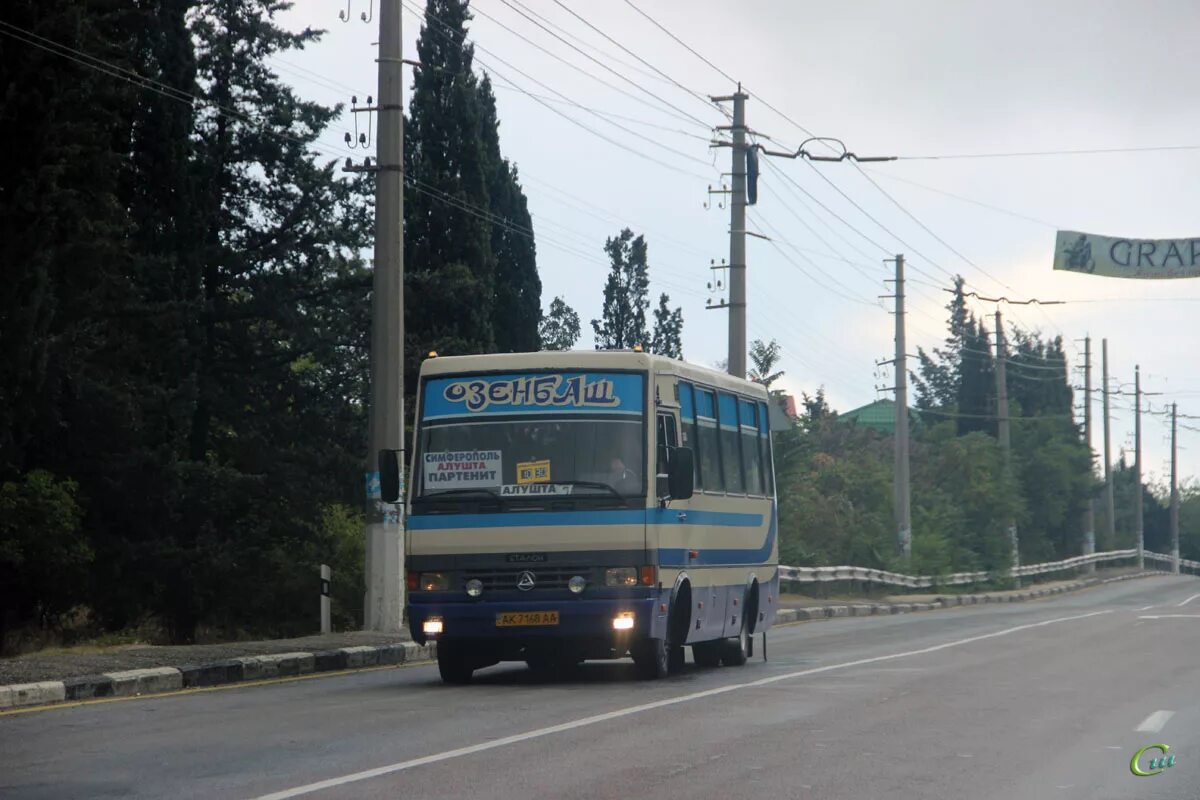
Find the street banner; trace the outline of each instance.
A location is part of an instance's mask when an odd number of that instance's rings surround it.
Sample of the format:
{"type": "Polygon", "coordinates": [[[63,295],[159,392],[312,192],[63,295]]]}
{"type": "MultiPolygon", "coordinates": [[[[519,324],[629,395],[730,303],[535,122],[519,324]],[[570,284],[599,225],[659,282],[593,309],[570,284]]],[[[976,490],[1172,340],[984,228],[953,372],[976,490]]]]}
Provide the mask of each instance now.
{"type": "Polygon", "coordinates": [[[1109,277],[1147,279],[1162,279],[1200,277],[1200,238],[1170,239],[1136,239],[1109,237],[1075,231],[1058,231],[1052,269],[1079,272],[1109,277]]]}

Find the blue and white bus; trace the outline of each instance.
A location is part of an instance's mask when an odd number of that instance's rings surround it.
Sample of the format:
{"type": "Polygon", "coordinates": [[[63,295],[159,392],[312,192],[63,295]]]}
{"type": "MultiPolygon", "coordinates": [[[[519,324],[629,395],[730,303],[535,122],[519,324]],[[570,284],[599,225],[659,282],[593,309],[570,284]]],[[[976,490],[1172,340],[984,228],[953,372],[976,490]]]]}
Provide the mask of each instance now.
{"type": "Polygon", "coordinates": [[[638,352],[574,351],[430,358],[422,366],[418,390],[417,425],[406,507],[406,554],[409,627],[416,642],[436,641],[440,673],[445,682],[467,683],[475,670],[504,661],[524,661],[537,670],[551,672],[590,659],[633,658],[639,674],[660,679],[684,664],[684,646],[690,646],[697,665],[743,665],[752,651],[752,636],[772,625],[778,597],[778,544],[767,392],[761,385],[671,359],[638,352]]]}

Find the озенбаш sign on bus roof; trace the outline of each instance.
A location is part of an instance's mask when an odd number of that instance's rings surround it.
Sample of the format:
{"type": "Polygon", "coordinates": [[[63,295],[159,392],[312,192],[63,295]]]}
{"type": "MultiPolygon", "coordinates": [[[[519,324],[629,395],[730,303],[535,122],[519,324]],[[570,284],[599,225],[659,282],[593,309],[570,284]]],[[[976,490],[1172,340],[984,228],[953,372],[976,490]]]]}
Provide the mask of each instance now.
{"type": "Polygon", "coordinates": [[[643,414],[644,406],[644,375],[637,373],[566,372],[551,373],[504,374],[435,378],[426,380],[422,406],[423,419],[486,415],[569,413],[643,414]]]}

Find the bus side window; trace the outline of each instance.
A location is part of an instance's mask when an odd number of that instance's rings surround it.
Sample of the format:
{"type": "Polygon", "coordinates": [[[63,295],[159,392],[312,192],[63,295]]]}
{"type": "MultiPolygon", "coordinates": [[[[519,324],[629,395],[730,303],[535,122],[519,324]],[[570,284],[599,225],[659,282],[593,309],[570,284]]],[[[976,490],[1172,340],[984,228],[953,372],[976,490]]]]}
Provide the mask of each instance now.
{"type": "Polygon", "coordinates": [[[719,396],[718,410],[719,438],[725,490],[730,493],[744,494],[746,490],[745,479],[742,470],[742,459],[740,453],[740,441],[737,410],[737,400],[734,396],[721,392],[719,396]]]}
{"type": "Polygon", "coordinates": [[[745,476],[747,494],[764,495],[763,480],[759,439],[758,407],[754,402],[738,399],[739,419],[739,431],[741,442],[743,471],[745,476]]]}
{"type": "Polygon", "coordinates": [[[675,420],[673,415],[660,413],[657,417],[656,458],[656,474],[663,475],[668,474],[668,455],[669,449],[678,446],[675,420]]]}
{"type": "Polygon", "coordinates": [[[774,497],[773,460],[768,412],[767,404],[759,402],[759,449],[763,466],[764,492],[767,496],[774,497]]]}
{"type": "Polygon", "coordinates": [[[721,466],[717,427],[715,395],[711,390],[695,389],[697,445],[704,488],[709,491],[721,491],[725,488],[721,466]]]}
{"type": "Polygon", "coordinates": [[[692,385],[682,381],[677,385],[682,433],[681,445],[693,449],[695,469],[695,489],[701,490],[704,485],[701,463],[701,454],[698,439],[694,399],[694,390],[692,385]]]}

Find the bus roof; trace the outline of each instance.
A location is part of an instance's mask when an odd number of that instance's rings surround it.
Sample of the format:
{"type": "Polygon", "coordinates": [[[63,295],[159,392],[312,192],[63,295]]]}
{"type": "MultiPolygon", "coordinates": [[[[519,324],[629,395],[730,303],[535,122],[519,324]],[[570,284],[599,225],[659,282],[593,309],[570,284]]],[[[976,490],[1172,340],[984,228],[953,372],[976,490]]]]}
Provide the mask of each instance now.
{"type": "Polygon", "coordinates": [[[574,350],[570,351],[546,351],[527,353],[503,353],[457,356],[440,356],[424,360],[421,367],[421,376],[481,372],[539,370],[601,370],[605,369],[646,370],[661,374],[673,374],[685,379],[697,381],[714,387],[765,398],[768,392],[761,384],[738,378],[717,370],[658,355],[629,351],[599,350],[574,350]]]}

